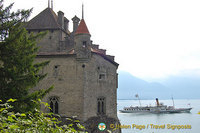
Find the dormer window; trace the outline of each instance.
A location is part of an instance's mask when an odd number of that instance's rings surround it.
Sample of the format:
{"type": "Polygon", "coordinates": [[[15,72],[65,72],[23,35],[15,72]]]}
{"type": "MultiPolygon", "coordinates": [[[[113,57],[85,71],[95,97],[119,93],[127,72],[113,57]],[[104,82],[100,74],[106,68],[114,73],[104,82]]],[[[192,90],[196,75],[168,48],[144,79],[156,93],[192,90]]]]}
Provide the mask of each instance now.
{"type": "Polygon", "coordinates": [[[85,41],[84,40],[82,46],[85,47],[86,47],[87,42],[85,41]]]}

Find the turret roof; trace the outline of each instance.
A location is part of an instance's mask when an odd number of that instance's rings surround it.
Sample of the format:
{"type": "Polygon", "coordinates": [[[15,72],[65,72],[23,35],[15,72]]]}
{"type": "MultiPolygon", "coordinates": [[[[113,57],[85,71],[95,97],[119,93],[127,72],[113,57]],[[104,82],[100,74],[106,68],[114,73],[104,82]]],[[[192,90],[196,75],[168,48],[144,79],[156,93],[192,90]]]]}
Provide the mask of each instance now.
{"type": "Polygon", "coordinates": [[[90,34],[86,24],[84,20],[85,19],[82,19],[75,33],[76,34],[90,34]]]}

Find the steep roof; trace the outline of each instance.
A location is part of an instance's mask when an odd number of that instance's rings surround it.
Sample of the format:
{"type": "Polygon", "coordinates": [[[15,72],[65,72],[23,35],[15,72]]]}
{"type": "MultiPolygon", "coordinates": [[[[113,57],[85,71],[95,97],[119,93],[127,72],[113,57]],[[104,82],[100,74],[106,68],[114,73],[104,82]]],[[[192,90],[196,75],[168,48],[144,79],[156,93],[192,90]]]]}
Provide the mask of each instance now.
{"type": "Polygon", "coordinates": [[[76,34],[84,34],[82,33],[90,34],[86,24],[84,20],[85,19],[82,19],[75,33],[76,34]]]}
{"type": "Polygon", "coordinates": [[[47,8],[44,10],[35,17],[28,22],[26,26],[27,29],[35,29],[39,30],[42,29],[40,30],[45,29],[59,29],[61,28],[59,24],[58,23],[58,18],[54,11],[50,8],[47,8]]]}

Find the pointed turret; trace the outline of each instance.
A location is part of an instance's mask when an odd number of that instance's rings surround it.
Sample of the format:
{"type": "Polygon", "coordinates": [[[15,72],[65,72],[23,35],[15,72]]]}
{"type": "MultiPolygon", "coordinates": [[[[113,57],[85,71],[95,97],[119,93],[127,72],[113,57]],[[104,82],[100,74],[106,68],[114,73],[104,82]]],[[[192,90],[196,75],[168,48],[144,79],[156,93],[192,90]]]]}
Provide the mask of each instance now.
{"type": "Polygon", "coordinates": [[[76,34],[89,34],[90,35],[89,31],[85,22],[84,17],[84,6],[82,3],[82,18],[80,23],[75,33],[76,34]]]}
{"type": "Polygon", "coordinates": [[[91,36],[86,24],[84,19],[83,16],[84,16],[83,11],[83,5],[82,7],[82,18],[80,23],[78,27],[75,32],[75,38],[74,36],[75,46],[75,50],[77,54],[77,59],[86,60],[84,59],[89,59],[91,55],[91,42],[90,38],[91,36]]]}
{"type": "Polygon", "coordinates": [[[84,20],[85,19],[82,19],[75,33],[76,35],[79,34],[90,34],[86,24],[84,20]]]}

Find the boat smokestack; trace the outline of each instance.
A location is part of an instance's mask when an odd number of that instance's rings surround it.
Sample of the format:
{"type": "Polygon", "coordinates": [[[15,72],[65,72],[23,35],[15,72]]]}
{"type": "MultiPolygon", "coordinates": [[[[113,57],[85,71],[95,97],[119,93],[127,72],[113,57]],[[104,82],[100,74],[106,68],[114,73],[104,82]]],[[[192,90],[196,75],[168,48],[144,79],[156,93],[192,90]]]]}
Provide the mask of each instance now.
{"type": "Polygon", "coordinates": [[[158,98],[156,98],[156,102],[157,106],[159,106],[159,102],[158,98]]]}

